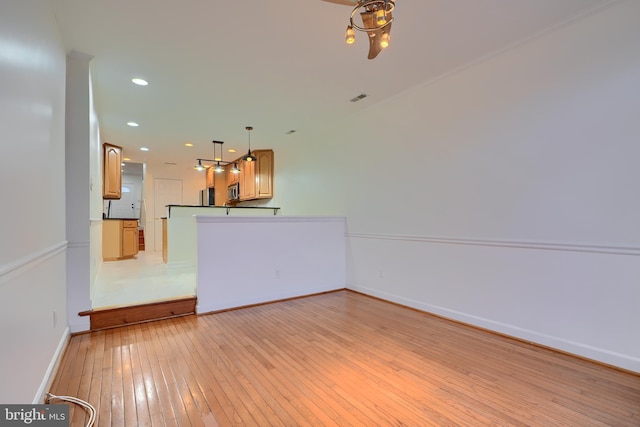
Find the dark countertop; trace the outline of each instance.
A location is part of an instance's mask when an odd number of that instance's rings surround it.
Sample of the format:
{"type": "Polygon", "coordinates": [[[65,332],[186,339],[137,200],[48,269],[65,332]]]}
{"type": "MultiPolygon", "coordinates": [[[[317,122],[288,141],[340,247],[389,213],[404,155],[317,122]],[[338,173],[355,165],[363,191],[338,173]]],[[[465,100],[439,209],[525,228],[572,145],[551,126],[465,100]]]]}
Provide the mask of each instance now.
{"type": "Polygon", "coordinates": [[[111,217],[113,218],[103,218],[103,220],[133,220],[137,221],[140,219],[136,218],[117,218],[111,217]]]}
{"type": "Polygon", "coordinates": [[[221,209],[226,209],[226,213],[228,216],[231,209],[263,210],[267,209],[269,210],[273,210],[275,216],[280,207],[276,207],[254,206],[212,206],[190,205],[176,205],[165,205],[168,209],[168,217],[171,218],[171,208],[179,208],[183,207],[188,208],[198,208],[221,209]]]}
{"type": "Polygon", "coordinates": [[[236,209],[281,209],[278,207],[254,206],[213,206],[191,205],[184,205],[170,204],[165,207],[178,207],[201,208],[212,208],[225,209],[229,208],[236,209]]]}

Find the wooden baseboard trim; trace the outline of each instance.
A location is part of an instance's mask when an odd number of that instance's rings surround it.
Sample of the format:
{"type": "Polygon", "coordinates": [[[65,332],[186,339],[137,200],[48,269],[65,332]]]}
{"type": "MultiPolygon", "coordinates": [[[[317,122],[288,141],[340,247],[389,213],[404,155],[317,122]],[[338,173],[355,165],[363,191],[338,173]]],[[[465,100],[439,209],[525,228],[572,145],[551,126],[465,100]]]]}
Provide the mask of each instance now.
{"type": "Polygon", "coordinates": [[[97,309],[82,312],[78,315],[85,316],[90,316],[90,330],[94,331],[164,319],[188,315],[195,314],[197,298],[195,297],[159,301],[148,303],[129,306],[122,306],[97,309]]]}

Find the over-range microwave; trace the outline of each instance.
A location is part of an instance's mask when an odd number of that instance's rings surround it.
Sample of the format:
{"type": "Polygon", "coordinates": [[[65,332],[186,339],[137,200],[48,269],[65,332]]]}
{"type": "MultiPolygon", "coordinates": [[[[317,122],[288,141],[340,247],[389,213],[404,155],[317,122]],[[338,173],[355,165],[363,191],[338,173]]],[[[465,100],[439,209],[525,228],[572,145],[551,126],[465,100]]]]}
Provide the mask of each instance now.
{"type": "Polygon", "coordinates": [[[230,185],[229,184],[228,189],[227,200],[231,201],[238,200],[239,200],[239,194],[240,196],[239,187],[239,183],[235,183],[230,185]]]}

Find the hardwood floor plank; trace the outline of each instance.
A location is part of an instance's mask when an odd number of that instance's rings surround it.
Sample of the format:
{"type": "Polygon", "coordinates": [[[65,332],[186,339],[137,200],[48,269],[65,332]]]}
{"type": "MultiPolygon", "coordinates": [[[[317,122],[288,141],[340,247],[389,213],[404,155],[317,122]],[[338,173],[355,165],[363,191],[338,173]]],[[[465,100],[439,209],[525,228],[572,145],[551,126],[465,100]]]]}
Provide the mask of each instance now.
{"type": "MultiPolygon", "coordinates": [[[[531,426],[565,425],[570,426],[640,426],[640,376],[564,354],[349,291],[341,291],[208,315],[183,317],[72,336],[51,389],[54,394],[70,394],[90,401],[98,410],[98,426],[334,426],[405,425],[436,426],[487,425],[531,426]]],[[[87,419],[83,409],[71,405],[72,426],[87,419]]]]}

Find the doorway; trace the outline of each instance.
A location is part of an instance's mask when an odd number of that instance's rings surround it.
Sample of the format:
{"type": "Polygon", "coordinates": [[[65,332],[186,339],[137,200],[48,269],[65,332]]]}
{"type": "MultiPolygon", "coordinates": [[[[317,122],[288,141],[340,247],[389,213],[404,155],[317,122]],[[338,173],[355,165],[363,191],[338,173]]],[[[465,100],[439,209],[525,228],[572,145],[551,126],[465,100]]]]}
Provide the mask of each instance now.
{"type": "MultiPolygon", "coordinates": [[[[128,306],[163,300],[194,296],[196,286],[195,269],[177,268],[168,267],[162,260],[162,223],[161,218],[167,216],[167,205],[179,205],[183,203],[183,181],[179,179],[154,178],[153,193],[142,198],[149,200],[153,210],[153,223],[145,226],[147,233],[153,233],[154,237],[153,245],[149,245],[134,258],[119,261],[103,262],[97,276],[92,308],[100,308],[118,306],[128,306]]],[[[138,201],[138,215],[134,216],[136,211],[136,202],[131,208],[131,200],[126,199],[124,191],[120,201],[121,213],[128,217],[140,217],[139,211],[140,205],[145,206],[144,202],[138,201]]],[[[130,193],[133,186],[123,178],[123,188],[129,184],[130,193]]],[[[141,181],[140,187],[145,188],[141,181]]],[[[143,218],[148,216],[142,213],[143,218]]]]}

